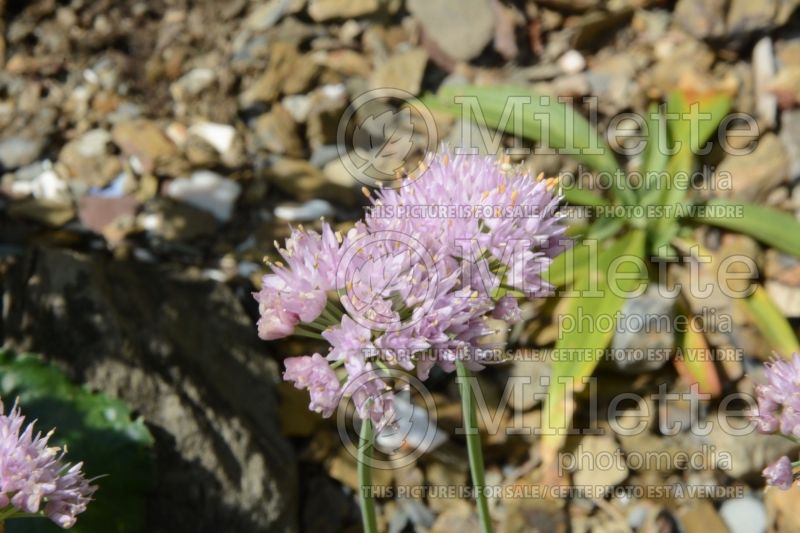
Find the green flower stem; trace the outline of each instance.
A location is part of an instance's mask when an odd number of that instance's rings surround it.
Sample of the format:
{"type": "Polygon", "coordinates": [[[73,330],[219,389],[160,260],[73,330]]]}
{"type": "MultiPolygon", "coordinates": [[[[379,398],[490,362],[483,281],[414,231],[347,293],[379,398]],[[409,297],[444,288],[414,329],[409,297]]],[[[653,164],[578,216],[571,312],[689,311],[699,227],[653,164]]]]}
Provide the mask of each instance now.
{"type": "Polygon", "coordinates": [[[373,437],[373,429],[371,419],[367,419],[362,422],[359,441],[358,454],[358,463],[357,468],[359,483],[362,520],[364,533],[378,533],[376,517],[374,495],[374,488],[372,485],[371,454],[373,437]]]}
{"type": "Polygon", "coordinates": [[[335,322],[340,321],[343,315],[342,309],[335,303],[329,299],[326,302],[326,306],[325,308],[328,312],[333,318],[335,322]]]}
{"type": "Polygon", "coordinates": [[[462,404],[463,417],[471,475],[476,498],[480,525],[482,533],[492,533],[491,518],[489,514],[488,504],[485,493],[485,473],[480,438],[477,428],[477,420],[474,399],[470,382],[473,374],[466,367],[462,361],[457,359],[456,363],[457,375],[459,379],[459,387],[462,404]]]}
{"type": "Polygon", "coordinates": [[[295,335],[314,339],[321,340],[325,339],[319,334],[315,332],[306,330],[299,326],[297,326],[292,334],[295,335]]]}
{"type": "Polygon", "coordinates": [[[334,325],[340,322],[341,318],[337,319],[334,315],[330,310],[326,302],[326,308],[322,309],[320,318],[329,325],[334,325]]]}

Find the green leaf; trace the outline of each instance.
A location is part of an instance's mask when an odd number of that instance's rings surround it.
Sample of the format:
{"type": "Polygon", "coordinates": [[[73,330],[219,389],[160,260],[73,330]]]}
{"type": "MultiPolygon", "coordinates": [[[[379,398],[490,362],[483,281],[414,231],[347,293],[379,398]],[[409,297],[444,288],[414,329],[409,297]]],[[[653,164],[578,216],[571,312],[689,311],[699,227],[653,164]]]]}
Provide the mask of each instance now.
{"type": "Polygon", "coordinates": [[[575,277],[588,276],[589,263],[593,253],[596,261],[597,254],[596,247],[596,241],[590,240],[579,242],[572,247],[566,250],[554,258],[547,271],[542,274],[542,279],[556,287],[562,287],[572,282],[575,277]]]}
{"type": "Polygon", "coordinates": [[[800,346],[792,328],[780,310],[776,306],[763,287],[759,285],[750,297],[737,300],[749,315],[751,319],[767,341],[772,349],[782,356],[788,358],[795,352],[800,353],[800,346]]]}
{"type": "Polygon", "coordinates": [[[562,188],[561,190],[564,196],[564,200],[571,205],[604,206],[610,205],[608,201],[597,194],[593,192],[577,188],[562,188]]]}
{"type": "MultiPolygon", "coordinates": [[[[702,330],[694,327],[692,322],[687,315],[685,323],[690,326],[682,333],[676,335],[676,345],[678,349],[674,362],[676,369],[688,384],[697,384],[699,392],[717,397],[721,394],[721,385],[718,372],[713,360],[707,356],[709,348],[702,330]]],[[[681,313],[685,315],[686,310],[684,308],[681,313]]]]}
{"type": "MultiPolygon", "coordinates": [[[[43,432],[55,427],[55,432],[50,442],[54,445],[67,446],[67,460],[73,463],[83,461],[87,477],[104,476],[94,481],[99,487],[92,502],[70,531],[81,533],[131,533],[144,531],[145,496],[150,488],[153,477],[151,450],[153,439],[142,420],[132,420],[130,410],[123,402],[74,385],[56,368],[31,355],[18,355],[0,351],[0,392],[8,410],[14,398],[18,398],[21,409],[27,420],[37,420],[36,427],[43,432]]],[[[63,531],[46,519],[25,519],[7,521],[6,528],[7,533],[57,532],[63,531]]]]}
{"type": "Polygon", "coordinates": [[[619,232],[624,226],[626,219],[607,217],[602,217],[595,221],[592,225],[587,236],[588,239],[600,240],[609,239],[619,232]]]}
{"type": "MultiPolygon", "coordinates": [[[[691,176],[694,170],[695,157],[702,149],[730,109],[731,100],[728,94],[719,92],[691,93],[681,90],[674,90],[668,95],[666,104],[669,121],[669,135],[674,144],[675,153],[670,159],[666,168],[668,176],[667,182],[659,184],[661,188],[660,205],[673,206],[686,200],[691,176]],[[675,179],[680,175],[681,179],[675,179]]],[[[659,220],[658,225],[667,225],[672,215],[659,220]]]]}
{"type": "Polygon", "coordinates": [[[746,234],[778,249],[796,256],[800,256],[800,223],[792,215],[767,207],[735,200],[718,198],[706,202],[704,211],[691,218],[697,222],[701,222],[746,234]]]}
{"type": "MultiPolygon", "coordinates": [[[[542,143],[564,155],[571,155],[580,162],[595,170],[606,173],[615,178],[623,178],[614,154],[601,135],[576,109],[552,96],[543,95],[521,86],[444,86],[434,98],[424,98],[423,102],[436,109],[490,128],[542,143]]],[[[635,200],[634,192],[621,183],[613,190],[622,202],[632,204],[635,200]]],[[[499,138],[486,139],[494,144],[489,148],[500,149],[499,138]]]]}
{"type": "MultiPolygon", "coordinates": [[[[559,338],[555,347],[558,357],[554,359],[543,417],[542,451],[546,463],[551,463],[564,442],[574,408],[573,391],[578,392],[584,387],[583,379],[590,376],[613,337],[613,330],[596,326],[571,332],[559,338]]],[[[647,272],[620,268],[619,264],[615,265],[615,260],[622,257],[634,257],[644,264],[645,248],[645,234],[640,230],[633,230],[600,254],[596,270],[583,270],[576,278],[573,288],[578,294],[569,298],[564,314],[571,316],[595,317],[595,322],[601,317],[614,317],[622,308],[625,301],[624,293],[611,288],[618,287],[623,291],[630,291],[647,280],[647,272]],[[630,279],[632,273],[637,275],[630,279]]],[[[624,262],[628,266],[634,266],[629,262],[624,262]]]]}
{"type": "Polygon", "coordinates": [[[668,146],[668,141],[669,137],[668,133],[667,122],[663,118],[659,120],[660,115],[658,104],[652,103],[649,107],[645,118],[648,134],[647,144],[642,159],[641,170],[642,174],[645,178],[644,191],[650,190],[653,183],[652,179],[648,180],[647,178],[659,175],[666,169],[668,158],[668,154],[660,148],[668,146]]]}

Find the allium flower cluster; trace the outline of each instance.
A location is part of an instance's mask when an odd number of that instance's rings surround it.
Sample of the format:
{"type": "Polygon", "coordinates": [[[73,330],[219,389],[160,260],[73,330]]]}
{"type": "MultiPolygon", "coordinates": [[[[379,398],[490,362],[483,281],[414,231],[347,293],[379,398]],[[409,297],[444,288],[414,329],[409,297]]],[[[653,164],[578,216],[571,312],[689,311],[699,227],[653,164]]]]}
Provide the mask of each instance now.
{"type": "Polygon", "coordinates": [[[48,447],[48,441],[53,432],[43,435],[39,433],[34,434],[33,423],[24,426],[25,418],[16,404],[7,415],[0,400],[0,477],[0,510],[6,518],[13,518],[11,508],[20,513],[42,513],[62,528],[70,528],[75,524],[77,515],[84,512],[96,488],[83,476],[82,463],[71,465],[63,461],[64,454],[58,447],[48,447]]]}
{"type": "MultiPolygon", "coordinates": [[[[766,383],[756,386],[757,410],[753,418],[759,430],[764,433],[780,433],[794,440],[800,437],[800,355],[793,354],[791,361],[782,359],[773,361],[765,366],[766,383]]],[[[763,474],[768,484],[785,490],[791,486],[794,480],[793,465],[788,456],[784,456],[763,470],[763,474]]]]}
{"type": "Polygon", "coordinates": [[[337,234],[324,222],[321,233],[295,228],[280,253],[284,262],[272,264],[272,272],[264,277],[261,290],[254,295],[260,306],[259,334],[265,341],[294,334],[325,340],[329,345],[328,353],[286,359],[285,379],[310,392],[310,409],[330,417],[342,397],[352,397],[359,417],[384,424],[392,415],[392,391],[388,370],[414,371],[420,379],[426,379],[434,365],[451,372],[458,358],[474,370],[482,368],[478,347],[492,330],[489,318],[514,323],[521,319],[518,298],[540,296],[552,289],[540,278],[554,257],[568,245],[555,182],[538,178],[494,157],[458,155],[445,151],[428,156],[421,174],[405,179],[399,188],[381,190],[369,197],[372,204],[365,218],[344,236],[337,234]]]}

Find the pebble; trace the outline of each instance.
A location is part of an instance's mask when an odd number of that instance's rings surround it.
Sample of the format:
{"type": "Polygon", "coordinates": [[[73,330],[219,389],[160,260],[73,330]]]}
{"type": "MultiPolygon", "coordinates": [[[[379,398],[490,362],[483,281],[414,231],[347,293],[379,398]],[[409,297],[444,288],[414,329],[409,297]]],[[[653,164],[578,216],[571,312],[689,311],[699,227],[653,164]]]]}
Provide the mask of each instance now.
{"type": "Polygon", "coordinates": [[[172,181],[166,186],[165,191],[168,196],[209,212],[218,220],[226,223],[231,217],[234,205],[241,191],[241,186],[237,183],[214,172],[206,170],[194,171],[189,178],[179,178],[172,181]]]}
{"type": "Polygon", "coordinates": [[[377,67],[370,78],[369,85],[371,89],[388,88],[399,89],[414,95],[418,94],[420,90],[424,72],[428,59],[428,55],[423,49],[413,49],[393,56],[377,67]]]}
{"type": "Polygon", "coordinates": [[[424,408],[414,404],[410,401],[407,394],[399,394],[395,396],[395,418],[391,428],[387,428],[376,437],[376,446],[385,453],[390,454],[405,450],[401,455],[406,455],[416,450],[422,453],[429,453],[445,443],[448,439],[447,434],[437,427],[436,423],[430,418],[424,408]]]}
{"type": "Polygon", "coordinates": [[[491,4],[488,0],[408,0],[407,8],[414,17],[418,19],[426,34],[444,54],[456,60],[468,61],[476,57],[487,47],[494,35],[494,15],[491,4]]]}
{"type": "Polygon", "coordinates": [[[627,299],[620,313],[612,343],[613,362],[618,370],[631,374],[654,371],[665,365],[669,358],[669,354],[673,347],[675,332],[662,326],[666,324],[673,324],[673,308],[675,304],[675,297],[668,296],[669,291],[666,286],[653,283],[649,285],[644,294],[627,299]]]}
{"type": "Polygon", "coordinates": [[[42,151],[44,146],[44,139],[31,139],[23,137],[15,136],[0,141],[0,162],[5,170],[12,170],[32,163],[38,158],[42,151]]]}
{"type": "Polygon", "coordinates": [[[244,27],[253,31],[264,31],[274,26],[281,18],[287,14],[294,13],[304,6],[304,0],[268,0],[268,1],[256,6],[247,17],[244,22],[244,27]]]}
{"type": "Polygon", "coordinates": [[[253,123],[253,132],[258,146],[275,154],[286,155],[293,157],[301,157],[303,153],[303,145],[296,126],[289,112],[282,105],[277,104],[267,113],[260,115],[253,123]]]}
{"type": "Polygon", "coordinates": [[[333,19],[359,17],[373,13],[377,11],[380,5],[378,0],[310,0],[308,8],[308,12],[312,19],[319,22],[333,19]]]}
{"type": "MultiPolygon", "coordinates": [[[[800,110],[796,109],[783,111],[781,115],[781,125],[780,138],[783,143],[789,162],[789,178],[792,182],[796,182],[800,177],[800,110]]],[[[800,188],[794,186],[793,191],[793,195],[800,194],[800,188]]]]}
{"type": "Polygon", "coordinates": [[[756,109],[759,117],[766,128],[771,129],[775,127],[777,116],[777,96],[769,91],[769,85],[776,72],[776,68],[771,37],[766,36],[759,40],[753,48],[752,59],[753,78],[755,87],[756,109]]]}
{"type": "Polygon", "coordinates": [[[184,100],[196,96],[211,86],[216,81],[216,74],[214,70],[207,68],[195,68],[188,72],[170,87],[171,93],[175,100],[184,100]]]}
{"type": "Polygon", "coordinates": [[[21,197],[30,196],[38,199],[59,202],[68,202],[70,198],[69,188],[66,182],[53,170],[51,162],[47,160],[42,163],[35,164],[19,169],[16,173],[10,188],[12,195],[21,197]]]}
{"type": "Polygon", "coordinates": [[[78,138],[65,144],[59,155],[59,162],[67,168],[71,182],[80,184],[87,187],[91,186],[100,187],[105,185],[120,172],[121,166],[117,157],[110,154],[108,148],[113,136],[107,131],[99,128],[88,131],[78,138]]]}
{"type": "Polygon", "coordinates": [[[569,50],[561,56],[557,63],[561,67],[562,71],[568,74],[575,74],[584,70],[586,66],[586,62],[582,54],[576,50],[569,50]]]}
{"type": "Polygon", "coordinates": [[[333,215],[333,207],[328,201],[319,199],[313,199],[301,204],[282,204],[275,207],[274,212],[275,216],[286,221],[293,222],[305,222],[317,220],[321,217],[329,217],[333,215]]]}
{"type": "Polygon", "coordinates": [[[310,97],[306,95],[290,95],[283,98],[281,101],[282,106],[288,111],[294,121],[299,124],[305,122],[309,115],[312,105],[312,101],[310,97]]]}
{"type": "Polygon", "coordinates": [[[723,195],[744,200],[764,200],[772,189],[787,181],[789,174],[789,166],[790,162],[784,145],[774,133],[765,133],[758,141],[755,148],[752,152],[740,155],[728,154],[717,167],[717,176],[729,176],[728,183],[729,190],[722,191],[723,195]]]}
{"type": "Polygon", "coordinates": [[[221,155],[230,154],[236,138],[236,129],[230,125],[203,121],[193,125],[188,129],[188,133],[201,138],[210,145],[221,155]]]}
{"type": "Polygon", "coordinates": [[[727,500],[720,507],[719,514],[731,533],[762,533],[766,531],[767,527],[767,517],[764,503],[752,496],[747,496],[743,498],[735,498],[727,500]]]}
{"type": "Polygon", "coordinates": [[[154,172],[159,163],[178,155],[176,147],[165,134],[163,130],[154,122],[144,119],[136,119],[122,122],[115,125],[111,133],[113,141],[117,144],[124,153],[134,159],[133,164],[139,167],[142,173],[150,174],[154,172]]]}

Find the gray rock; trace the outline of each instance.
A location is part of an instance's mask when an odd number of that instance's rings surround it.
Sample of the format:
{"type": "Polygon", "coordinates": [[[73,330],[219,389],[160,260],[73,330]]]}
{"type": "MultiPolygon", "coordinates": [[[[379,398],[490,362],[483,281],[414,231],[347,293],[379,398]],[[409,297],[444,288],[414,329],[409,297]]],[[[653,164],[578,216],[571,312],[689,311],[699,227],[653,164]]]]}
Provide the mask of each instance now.
{"type": "Polygon", "coordinates": [[[265,354],[265,345],[256,337],[254,325],[233,293],[223,283],[191,278],[173,269],[129,261],[112,261],[57,249],[41,249],[30,252],[9,274],[3,323],[6,344],[21,350],[35,350],[65,366],[76,380],[126,401],[144,417],[156,439],[157,478],[149,504],[147,531],[296,531],[296,468],[291,446],[279,432],[275,384],[279,379],[276,365],[265,354]]]}
{"type": "Polygon", "coordinates": [[[769,84],[775,76],[776,68],[771,37],[766,36],[759,40],[753,48],[752,59],[753,77],[755,89],[756,107],[759,117],[763,122],[764,126],[771,129],[775,127],[777,116],[777,96],[769,90],[769,84]]]}
{"type": "Polygon", "coordinates": [[[10,170],[33,163],[38,158],[42,151],[44,144],[44,139],[31,139],[23,137],[12,137],[0,141],[0,162],[5,170],[10,170]]]}
{"type": "Polygon", "coordinates": [[[270,0],[255,7],[246,18],[244,24],[245,28],[255,31],[263,31],[268,29],[275,25],[284,15],[295,12],[302,8],[304,0],[270,0]]]}
{"type": "Polygon", "coordinates": [[[490,2],[486,0],[441,0],[434,2],[427,0],[409,0],[406,7],[420,22],[428,35],[444,53],[456,60],[467,61],[476,57],[482,52],[492,39],[494,31],[494,16],[490,2]]]}
{"type": "Polygon", "coordinates": [[[176,100],[188,99],[196,96],[211,86],[215,81],[217,76],[214,70],[207,68],[196,68],[189,71],[173,84],[170,89],[173,97],[176,100]]]}
{"type": "Polygon", "coordinates": [[[626,300],[616,325],[616,329],[612,343],[613,362],[618,369],[628,373],[637,373],[658,370],[668,361],[670,352],[674,342],[673,319],[673,309],[675,298],[668,297],[667,287],[655,284],[651,284],[643,295],[626,300]]]}
{"type": "Polygon", "coordinates": [[[295,204],[281,204],[275,207],[274,212],[275,216],[283,220],[291,222],[307,222],[317,220],[322,217],[329,217],[334,214],[333,207],[327,200],[313,199],[299,205],[295,204]]]}
{"type": "Polygon", "coordinates": [[[782,112],[781,117],[781,125],[780,138],[784,145],[789,161],[789,180],[794,181],[800,179],[800,110],[787,110],[782,112]]]}

